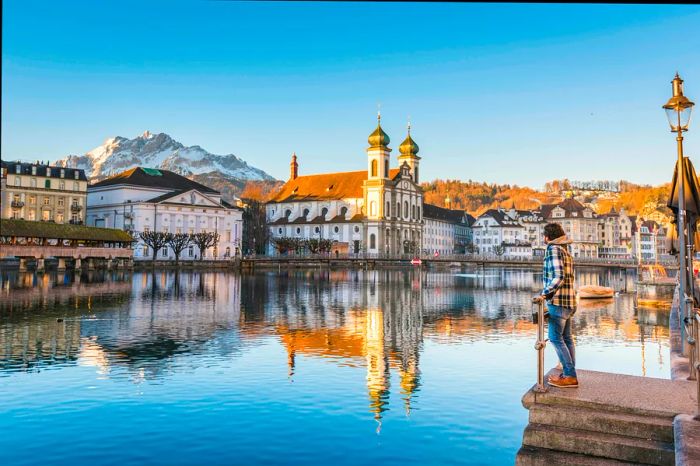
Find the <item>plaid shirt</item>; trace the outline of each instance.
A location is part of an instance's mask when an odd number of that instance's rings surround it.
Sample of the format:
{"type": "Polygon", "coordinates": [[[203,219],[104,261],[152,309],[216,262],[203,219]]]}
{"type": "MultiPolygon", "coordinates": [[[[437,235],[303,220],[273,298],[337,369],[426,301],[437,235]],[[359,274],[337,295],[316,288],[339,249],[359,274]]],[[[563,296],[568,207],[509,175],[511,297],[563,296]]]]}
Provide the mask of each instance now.
{"type": "Polygon", "coordinates": [[[572,257],[569,253],[565,244],[558,245],[550,243],[546,249],[544,261],[543,282],[544,287],[542,293],[551,304],[572,309],[576,309],[576,293],[574,283],[574,274],[572,257]]]}

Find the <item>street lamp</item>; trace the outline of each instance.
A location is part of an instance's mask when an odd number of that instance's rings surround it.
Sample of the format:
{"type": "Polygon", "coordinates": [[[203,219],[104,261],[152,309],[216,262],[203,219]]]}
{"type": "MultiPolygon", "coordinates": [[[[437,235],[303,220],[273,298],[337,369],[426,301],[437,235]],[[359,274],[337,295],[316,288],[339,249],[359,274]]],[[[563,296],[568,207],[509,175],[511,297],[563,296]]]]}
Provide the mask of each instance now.
{"type": "MultiPolygon", "coordinates": [[[[691,298],[687,295],[688,289],[688,261],[692,261],[692,257],[686,249],[685,220],[684,166],[683,147],[683,132],[688,130],[692,109],[695,104],[683,95],[683,81],[677,73],[672,82],[673,95],[663,107],[666,112],[671,131],[676,133],[678,160],[677,164],[678,206],[678,214],[677,219],[679,246],[679,306],[685,307],[687,317],[692,329],[695,325],[692,313],[691,298]]],[[[694,359],[692,353],[690,358],[691,368],[691,376],[694,376],[694,359]]],[[[687,335],[683,335],[686,329],[682,323],[681,328],[683,342],[687,341],[687,335]]],[[[683,315],[679,308],[679,316],[683,315]]]]}

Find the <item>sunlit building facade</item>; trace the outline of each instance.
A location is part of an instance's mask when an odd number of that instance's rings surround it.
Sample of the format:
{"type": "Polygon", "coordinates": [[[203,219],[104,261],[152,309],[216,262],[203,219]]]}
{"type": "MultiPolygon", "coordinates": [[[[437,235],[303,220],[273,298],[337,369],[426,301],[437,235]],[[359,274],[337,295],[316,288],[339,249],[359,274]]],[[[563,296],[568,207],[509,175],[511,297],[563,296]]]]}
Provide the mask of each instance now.
{"type": "Polygon", "coordinates": [[[52,166],[43,163],[11,162],[2,162],[1,163],[2,179],[2,189],[0,202],[1,219],[18,219],[59,223],[83,224],[85,219],[88,182],[84,170],[52,166]]]}

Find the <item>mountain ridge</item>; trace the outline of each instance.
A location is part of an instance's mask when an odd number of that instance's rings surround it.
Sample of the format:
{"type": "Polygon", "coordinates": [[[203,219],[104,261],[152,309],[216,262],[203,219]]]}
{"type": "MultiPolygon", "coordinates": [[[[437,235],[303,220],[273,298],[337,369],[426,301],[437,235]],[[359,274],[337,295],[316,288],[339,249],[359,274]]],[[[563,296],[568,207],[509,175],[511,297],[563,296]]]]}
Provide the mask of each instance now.
{"type": "Polygon", "coordinates": [[[90,181],[97,181],[129,169],[139,166],[169,170],[187,177],[207,175],[215,175],[238,182],[251,181],[277,181],[273,177],[262,170],[252,166],[242,159],[233,154],[219,155],[210,153],[199,145],[185,146],[165,133],[153,133],[147,131],[132,139],[121,136],[109,137],[100,145],[82,155],[71,154],[56,161],[56,166],[84,169],[90,181]]]}

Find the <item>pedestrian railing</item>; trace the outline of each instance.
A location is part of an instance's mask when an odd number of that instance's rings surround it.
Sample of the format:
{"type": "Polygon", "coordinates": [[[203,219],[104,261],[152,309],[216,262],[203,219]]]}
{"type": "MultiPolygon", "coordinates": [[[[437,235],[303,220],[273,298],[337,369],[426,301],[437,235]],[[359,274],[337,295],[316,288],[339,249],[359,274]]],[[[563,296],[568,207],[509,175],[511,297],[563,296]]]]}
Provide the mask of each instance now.
{"type": "Polygon", "coordinates": [[[544,354],[546,343],[544,327],[545,323],[545,314],[544,310],[545,304],[543,300],[532,303],[538,308],[533,314],[533,320],[536,320],[537,326],[537,340],[535,343],[534,347],[537,352],[537,383],[534,389],[535,392],[542,393],[547,392],[547,387],[544,382],[544,354]]]}
{"type": "Polygon", "coordinates": [[[697,402],[696,415],[696,419],[700,419],[700,345],[697,343],[700,336],[700,309],[696,308],[692,308],[691,327],[689,334],[688,341],[690,348],[690,355],[689,362],[691,379],[694,375],[696,381],[697,391],[696,396],[697,402]]]}

